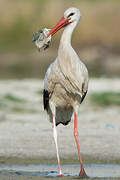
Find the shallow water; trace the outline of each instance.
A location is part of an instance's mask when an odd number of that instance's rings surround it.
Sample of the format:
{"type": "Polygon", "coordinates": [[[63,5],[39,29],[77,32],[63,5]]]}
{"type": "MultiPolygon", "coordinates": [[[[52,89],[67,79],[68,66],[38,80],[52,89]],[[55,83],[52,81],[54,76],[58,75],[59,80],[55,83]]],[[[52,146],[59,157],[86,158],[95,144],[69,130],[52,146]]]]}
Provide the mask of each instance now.
{"type": "MultiPolygon", "coordinates": [[[[0,174],[14,174],[26,176],[33,176],[50,177],[58,177],[58,169],[57,164],[27,164],[29,165],[19,164],[10,165],[4,164],[0,164],[0,174]]],[[[86,164],[84,166],[88,176],[91,178],[96,178],[94,177],[101,178],[116,178],[120,177],[120,165],[118,164],[86,164]]],[[[80,168],[79,164],[63,164],[62,167],[64,174],[64,176],[70,176],[75,177],[79,175],[80,168]]]]}

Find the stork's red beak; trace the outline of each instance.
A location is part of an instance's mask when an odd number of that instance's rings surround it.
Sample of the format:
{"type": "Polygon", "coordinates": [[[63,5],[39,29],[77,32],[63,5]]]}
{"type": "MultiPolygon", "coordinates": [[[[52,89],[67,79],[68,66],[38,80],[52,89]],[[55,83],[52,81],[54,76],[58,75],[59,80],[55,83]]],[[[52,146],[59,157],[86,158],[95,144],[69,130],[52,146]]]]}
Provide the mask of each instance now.
{"type": "Polygon", "coordinates": [[[52,36],[63,27],[68,24],[70,24],[69,19],[65,19],[63,16],[60,21],[53,27],[47,36],[48,37],[51,35],[52,36]]]}

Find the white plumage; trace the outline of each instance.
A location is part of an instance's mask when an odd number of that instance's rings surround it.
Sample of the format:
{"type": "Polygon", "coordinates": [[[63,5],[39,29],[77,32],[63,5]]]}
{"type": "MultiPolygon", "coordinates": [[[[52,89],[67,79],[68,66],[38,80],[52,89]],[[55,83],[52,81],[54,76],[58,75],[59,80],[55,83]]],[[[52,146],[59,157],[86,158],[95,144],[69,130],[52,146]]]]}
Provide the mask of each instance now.
{"type": "MultiPolygon", "coordinates": [[[[86,67],[80,59],[74,50],[71,45],[71,41],[72,33],[75,28],[79,22],[81,17],[81,14],[79,9],[75,8],[70,8],[65,11],[64,16],[60,22],[58,24],[50,33],[52,35],[60,29],[62,23],[64,23],[64,29],[60,42],[58,53],[58,55],[54,62],[50,65],[46,73],[44,81],[44,107],[47,111],[49,115],[50,121],[53,122],[54,138],[58,139],[55,137],[57,132],[56,129],[55,125],[57,125],[60,123],[66,125],[70,122],[73,112],[77,114],[78,108],[81,103],[83,100],[87,92],[88,86],[88,72],[86,67]],[[65,22],[63,22],[63,19],[64,19],[65,22]],[[61,25],[60,23],[62,21],[61,25]]],[[[59,155],[57,151],[58,163],[60,171],[60,174],[62,174],[61,167],[60,169],[59,155]]],[[[55,141],[56,145],[56,149],[57,147],[57,140],[55,141]]]]}

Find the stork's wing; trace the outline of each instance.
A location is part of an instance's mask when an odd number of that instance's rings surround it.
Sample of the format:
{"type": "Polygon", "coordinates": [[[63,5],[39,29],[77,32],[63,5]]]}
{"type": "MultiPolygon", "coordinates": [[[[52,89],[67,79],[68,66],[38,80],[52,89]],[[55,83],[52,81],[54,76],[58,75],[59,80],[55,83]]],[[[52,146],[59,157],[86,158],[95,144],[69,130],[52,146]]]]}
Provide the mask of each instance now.
{"type": "Polygon", "coordinates": [[[55,79],[53,78],[55,78],[54,73],[55,68],[53,67],[55,63],[55,61],[51,64],[50,64],[49,68],[47,70],[44,81],[44,87],[43,96],[43,100],[44,110],[48,111],[49,107],[49,100],[51,95],[54,90],[55,83],[55,79]]]}
{"type": "Polygon", "coordinates": [[[68,92],[80,95],[84,100],[85,95],[83,94],[87,91],[88,87],[88,72],[86,67],[84,63],[82,63],[82,62],[74,50],[74,49],[70,48],[72,49],[68,51],[64,51],[64,53],[58,58],[59,64],[60,69],[66,81],[65,82],[63,85],[64,86],[65,84],[65,88],[69,91],[68,92]]]}
{"type": "Polygon", "coordinates": [[[49,92],[48,91],[44,89],[43,94],[43,100],[44,110],[48,111],[49,103],[49,92]]]}
{"type": "Polygon", "coordinates": [[[83,96],[82,96],[80,104],[81,103],[82,103],[87,93],[87,92],[88,91],[84,92],[83,96]]]}

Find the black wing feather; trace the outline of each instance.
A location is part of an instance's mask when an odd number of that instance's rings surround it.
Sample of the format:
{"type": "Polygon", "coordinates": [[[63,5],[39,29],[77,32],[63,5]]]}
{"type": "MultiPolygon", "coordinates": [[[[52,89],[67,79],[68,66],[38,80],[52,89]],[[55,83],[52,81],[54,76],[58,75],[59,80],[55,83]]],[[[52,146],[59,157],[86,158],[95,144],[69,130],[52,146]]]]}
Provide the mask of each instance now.
{"type": "Polygon", "coordinates": [[[84,92],[83,96],[82,96],[80,104],[81,103],[82,103],[87,93],[87,92],[88,91],[84,92]]]}
{"type": "Polygon", "coordinates": [[[44,89],[43,94],[43,100],[44,110],[48,111],[49,103],[49,92],[48,91],[44,89]]]}

